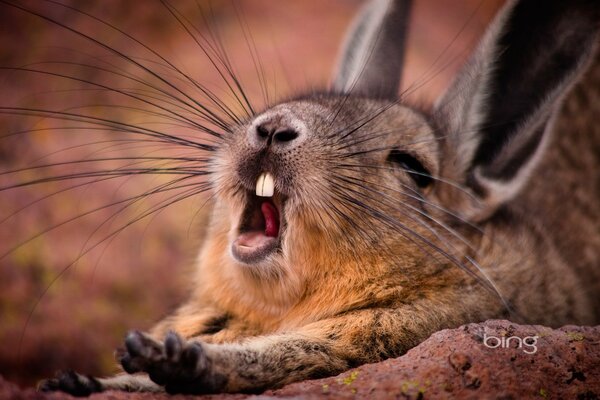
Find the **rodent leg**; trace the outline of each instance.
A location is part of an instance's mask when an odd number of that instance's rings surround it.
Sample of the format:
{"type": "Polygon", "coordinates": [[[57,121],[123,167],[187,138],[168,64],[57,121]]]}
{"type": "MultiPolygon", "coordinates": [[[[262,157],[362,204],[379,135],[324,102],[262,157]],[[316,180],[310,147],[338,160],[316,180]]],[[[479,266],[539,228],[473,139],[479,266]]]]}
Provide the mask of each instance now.
{"type": "Polygon", "coordinates": [[[146,372],[152,381],[163,386],[168,393],[180,393],[255,392],[305,378],[330,375],[348,369],[347,363],[331,355],[325,343],[320,343],[314,339],[295,334],[273,335],[250,339],[242,344],[209,344],[194,340],[186,341],[174,332],[168,333],[163,343],[158,342],[147,335],[139,332],[132,332],[126,337],[126,351],[120,355],[120,360],[125,370],[131,373],[146,372]]]}
{"type": "Polygon", "coordinates": [[[338,374],[354,366],[399,356],[442,327],[462,325],[471,318],[484,319],[495,316],[481,311],[480,306],[487,310],[486,297],[478,296],[471,297],[454,291],[443,301],[433,301],[425,299],[395,308],[370,308],[353,311],[278,333],[244,338],[235,343],[207,343],[196,337],[185,340],[173,332],[168,333],[163,341],[156,340],[148,335],[138,332],[129,333],[125,343],[126,349],[119,357],[125,370],[131,373],[145,372],[156,383],[163,386],[168,393],[260,392],[268,388],[276,388],[292,382],[338,374]]]}
{"type": "Polygon", "coordinates": [[[468,315],[478,319],[477,305],[468,309],[458,309],[453,297],[448,303],[421,301],[396,308],[374,308],[358,310],[308,324],[286,332],[248,338],[237,344],[202,344],[213,374],[221,376],[223,385],[220,391],[231,392],[259,392],[267,388],[274,388],[298,381],[335,375],[362,364],[399,356],[444,326],[458,326],[468,321],[468,315]]]}

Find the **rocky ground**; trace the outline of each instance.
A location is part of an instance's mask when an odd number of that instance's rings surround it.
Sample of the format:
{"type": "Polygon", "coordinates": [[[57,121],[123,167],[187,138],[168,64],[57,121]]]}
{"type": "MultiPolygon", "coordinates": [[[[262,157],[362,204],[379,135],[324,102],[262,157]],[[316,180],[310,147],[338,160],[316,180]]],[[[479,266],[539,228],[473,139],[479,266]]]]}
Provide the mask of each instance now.
{"type": "MultiPolygon", "coordinates": [[[[201,397],[208,399],[269,399],[273,398],[298,399],[328,398],[343,399],[403,398],[410,399],[461,398],[474,399],[488,398],[509,399],[531,398],[550,399],[598,399],[600,395],[600,326],[592,327],[567,326],[554,330],[546,327],[521,325],[502,320],[493,320],[483,323],[466,325],[459,328],[440,331],[402,357],[375,364],[365,365],[334,377],[297,383],[256,396],[236,395],[222,395],[201,397]],[[525,340],[519,348],[519,339],[525,340]],[[508,340],[509,346],[504,345],[508,340]]],[[[0,381],[0,399],[61,399],[70,397],[62,394],[43,394],[30,389],[22,389],[6,381],[0,381]]],[[[108,399],[115,400],[161,399],[165,398],[182,399],[187,396],[173,396],[109,392],[92,396],[94,400],[108,399]]]]}

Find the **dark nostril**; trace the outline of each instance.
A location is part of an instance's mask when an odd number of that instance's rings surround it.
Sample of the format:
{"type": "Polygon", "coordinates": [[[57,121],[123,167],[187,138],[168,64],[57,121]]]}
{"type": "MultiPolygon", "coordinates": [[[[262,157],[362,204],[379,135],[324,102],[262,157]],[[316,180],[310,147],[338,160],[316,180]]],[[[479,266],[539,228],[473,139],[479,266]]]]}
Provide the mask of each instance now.
{"type": "Polygon", "coordinates": [[[291,142],[299,137],[299,133],[293,129],[281,125],[278,127],[274,124],[270,123],[266,123],[255,126],[255,133],[260,143],[262,143],[266,141],[266,145],[269,146],[273,144],[283,144],[287,142],[291,142]]]}
{"type": "Polygon", "coordinates": [[[261,125],[260,125],[256,127],[257,135],[262,138],[266,138],[268,137],[270,133],[268,129],[265,127],[261,125]]]}
{"type": "Polygon", "coordinates": [[[287,142],[291,141],[295,139],[299,136],[297,132],[293,130],[282,130],[284,131],[276,132],[274,135],[274,141],[277,142],[287,142]]]}

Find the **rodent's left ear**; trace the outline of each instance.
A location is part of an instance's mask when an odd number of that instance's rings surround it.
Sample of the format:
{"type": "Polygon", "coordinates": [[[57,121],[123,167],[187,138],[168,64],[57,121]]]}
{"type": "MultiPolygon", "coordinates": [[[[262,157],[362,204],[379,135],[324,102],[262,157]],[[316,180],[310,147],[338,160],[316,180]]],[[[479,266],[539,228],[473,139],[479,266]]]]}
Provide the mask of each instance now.
{"type": "Polygon", "coordinates": [[[357,18],[348,32],[332,87],[335,92],[358,94],[372,97],[389,98],[395,97],[399,88],[404,56],[405,40],[412,0],[371,0],[357,18]]]}
{"type": "MultiPolygon", "coordinates": [[[[517,1],[513,0],[508,2],[491,25],[470,60],[447,91],[438,101],[432,115],[433,121],[441,135],[442,150],[440,175],[447,180],[461,184],[463,191],[447,185],[438,185],[436,196],[445,206],[472,220],[482,220],[492,214],[498,207],[514,198],[526,184],[531,172],[540,158],[552,132],[552,122],[560,107],[565,96],[586,70],[597,46],[600,23],[600,6],[597,0],[548,0],[541,2],[527,0],[517,1]]],[[[570,132],[555,132],[562,135],[570,132]]]]}

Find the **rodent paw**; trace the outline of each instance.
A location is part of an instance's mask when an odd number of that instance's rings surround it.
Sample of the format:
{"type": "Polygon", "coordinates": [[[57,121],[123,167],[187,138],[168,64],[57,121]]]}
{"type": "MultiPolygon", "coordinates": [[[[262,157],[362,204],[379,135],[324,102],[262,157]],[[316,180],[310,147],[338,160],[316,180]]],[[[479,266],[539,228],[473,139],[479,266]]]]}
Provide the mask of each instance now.
{"type": "Polygon", "coordinates": [[[58,372],[55,378],[41,381],[38,385],[38,390],[44,392],[62,391],[74,396],[83,397],[91,395],[93,393],[102,391],[101,385],[97,379],[79,374],[72,371],[68,371],[66,372],[58,372]]]}
{"type": "Polygon", "coordinates": [[[125,342],[125,350],[118,354],[119,361],[127,373],[146,372],[152,381],[163,386],[168,393],[202,393],[213,392],[219,389],[223,381],[210,371],[210,362],[205,353],[201,343],[194,341],[187,342],[174,332],[170,332],[166,335],[165,340],[161,343],[138,331],[132,331],[127,336],[125,342]]]}
{"type": "Polygon", "coordinates": [[[125,349],[118,349],[116,356],[126,372],[131,374],[139,372],[147,372],[153,363],[160,362],[163,358],[164,350],[162,344],[148,336],[138,331],[130,331],[126,337],[125,342],[125,349]]]}

